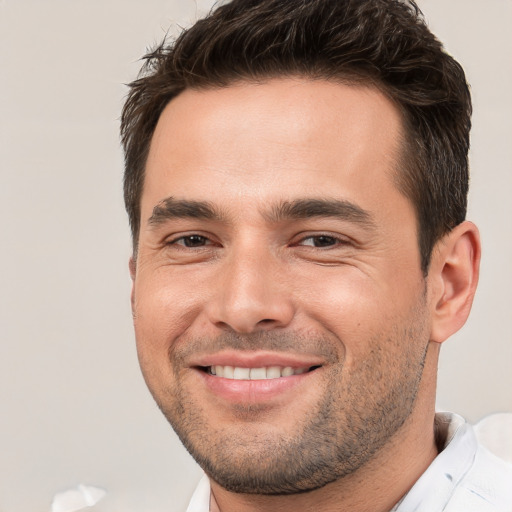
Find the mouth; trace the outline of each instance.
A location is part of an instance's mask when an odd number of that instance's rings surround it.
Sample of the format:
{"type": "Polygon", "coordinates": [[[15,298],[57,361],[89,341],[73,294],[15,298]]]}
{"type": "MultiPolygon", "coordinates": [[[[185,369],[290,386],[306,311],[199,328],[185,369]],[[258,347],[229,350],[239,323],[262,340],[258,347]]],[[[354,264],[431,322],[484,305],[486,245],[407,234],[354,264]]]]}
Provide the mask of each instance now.
{"type": "Polygon", "coordinates": [[[309,373],[314,371],[321,367],[320,365],[305,367],[278,366],[258,367],[244,367],[225,365],[211,365],[213,366],[199,367],[199,369],[211,376],[232,380],[269,380],[276,379],[309,373]]]}
{"type": "Polygon", "coordinates": [[[268,351],[221,350],[210,354],[201,354],[194,358],[188,365],[194,372],[190,374],[199,378],[198,385],[205,386],[209,397],[214,399],[218,405],[227,404],[263,404],[268,406],[290,400],[294,400],[309,392],[310,383],[324,372],[327,362],[323,357],[309,353],[291,353],[268,351]]]}
{"type": "Polygon", "coordinates": [[[218,406],[222,404],[261,404],[267,407],[288,400],[294,400],[298,396],[308,393],[308,381],[323,370],[323,363],[308,356],[309,362],[303,357],[263,353],[257,354],[232,353],[228,354],[219,354],[204,357],[210,360],[197,361],[192,367],[208,391],[215,399],[218,406]]]}

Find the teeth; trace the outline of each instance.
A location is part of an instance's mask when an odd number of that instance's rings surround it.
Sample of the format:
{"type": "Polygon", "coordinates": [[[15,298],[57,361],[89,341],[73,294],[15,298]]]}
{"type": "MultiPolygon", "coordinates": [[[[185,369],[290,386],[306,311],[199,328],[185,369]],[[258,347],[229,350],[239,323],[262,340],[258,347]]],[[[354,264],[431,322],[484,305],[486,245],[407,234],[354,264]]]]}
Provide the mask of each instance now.
{"type": "Polygon", "coordinates": [[[277,378],[281,377],[281,368],[276,366],[272,367],[270,367],[266,369],[266,377],[269,379],[277,378]]]}
{"type": "Polygon", "coordinates": [[[225,366],[224,369],[224,377],[226,378],[233,379],[234,377],[234,367],[230,366],[225,366]]]}
{"type": "Polygon", "coordinates": [[[294,374],[294,372],[293,368],[289,367],[284,367],[282,371],[282,376],[285,377],[290,376],[294,374]]]}
{"type": "Polygon", "coordinates": [[[262,380],[273,379],[295,375],[299,375],[308,371],[308,367],[297,368],[273,366],[269,367],[251,368],[227,366],[216,365],[208,368],[208,372],[212,375],[229,379],[238,380],[262,380]]]}
{"type": "Polygon", "coordinates": [[[250,370],[250,379],[253,380],[262,380],[267,378],[266,375],[266,369],[264,368],[254,368],[250,370]]]}
{"type": "Polygon", "coordinates": [[[249,368],[235,367],[234,370],[234,374],[233,379],[236,380],[249,380],[250,378],[250,370],[249,368]]]}

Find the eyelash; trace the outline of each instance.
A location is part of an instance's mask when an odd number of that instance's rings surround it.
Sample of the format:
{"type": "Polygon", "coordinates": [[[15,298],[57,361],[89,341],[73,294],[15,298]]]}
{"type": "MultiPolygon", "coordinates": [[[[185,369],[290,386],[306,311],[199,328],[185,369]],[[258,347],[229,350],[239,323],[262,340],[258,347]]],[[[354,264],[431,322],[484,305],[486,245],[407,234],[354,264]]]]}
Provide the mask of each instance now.
{"type": "Polygon", "coordinates": [[[310,235],[301,239],[296,245],[299,245],[304,247],[321,248],[331,248],[336,247],[342,245],[346,245],[349,243],[346,239],[336,236],[329,234],[317,234],[315,235],[310,235]],[[333,242],[325,245],[315,245],[314,241],[320,241],[320,239],[324,239],[329,242],[333,242]],[[311,240],[314,242],[311,244],[307,244],[303,243],[307,240],[311,240]]]}
{"type": "Polygon", "coordinates": [[[206,236],[199,234],[194,233],[187,235],[181,236],[166,242],[166,245],[175,246],[180,246],[186,249],[191,249],[202,248],[213,245],[215,244],[206,236]],[[187,245],[186,240],[190,240],[195,238],[198,239],[202,239],[203,242],[207,242],[203,245],[187,245]]]}
{"type": "MultiPolygon", "coordinates": [[[[329,234],[318,234],[314,235],[311,235],[304,237],[297,242],[292,244],[292,246],[298,246],[316,248],[330,248],[349,244],[348,240],[329,234]],[[319,245],[315,245],[315,241],[318,242],[322,239],[327,242],[324,246],[320,241],[319,245]],[[304,242],[311,239],[312,243],[305,244],[304,242]]],[[[198,249],[215,245],[215,244],[209,237],[199,234],[192,234],[181,236],[166,242],[166,245],[177,246],[183,247],[185,249],[198,249]],[[187,245],[187,239],[189,242],[193,239],[198,239],[199,245],[194,245],[193,241],[191,245],[187,245]]]]}

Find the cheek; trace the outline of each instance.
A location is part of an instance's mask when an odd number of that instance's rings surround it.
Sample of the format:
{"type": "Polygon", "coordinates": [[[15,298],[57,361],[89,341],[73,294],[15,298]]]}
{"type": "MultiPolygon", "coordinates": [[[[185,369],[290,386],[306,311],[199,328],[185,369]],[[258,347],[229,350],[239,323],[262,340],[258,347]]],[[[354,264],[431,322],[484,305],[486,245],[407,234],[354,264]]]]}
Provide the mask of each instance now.
{"type": "Polygon", "coordinates": [[[324,269],[308,282],[303,283],[302,288],[303,292],[301,302],[308,316],[312,317],[329,329],[337,333],[350,334],[362,328],[367,329],[378,320],[386,306],[384,284],[376,282],[358,269],[353,267],[339,267],[330,269],[324,269]]]}
{"type": "Polygon", "coordinates": [[[158,402],[160,397],[168,394],[173,385],[174,379],[169,353],[172,345],[185,328],[183,321],[187,307],[184,301],[179,300],[179,296],[164,276],[146,276],[141,273],[137,278],[134,296],[134,324],[137,352],[142,373],[149,389],[158,402]]]}
{"type": "Polygon", "coordinates": [[[381,277],[377,278],[356,268],[334,268],[308,283],[303,283],[302,289],[305,290],[300,301],[307,317],[334,334],[345,347],[348,357],[355,356],[372,349],[372,340],[381,340],[387,338],[394,338],[393,331],[400,325],[406,324],[413,304],[417,304],[423,290],[421,283],[413,284],[401,274],[391,274],[385,279],[381,277]]]}
{"type": "Polygon", "coordinates": [[[205,289],[201,286],[201,282],[186,276],[180,276],[163,267],[164,269],[141,275],[136,282],[134,297],[134,321],[136,332],[152,342],[157,344],[161,343],[167,345],[184,332],[201,309],[205,299],[205,289]]]}

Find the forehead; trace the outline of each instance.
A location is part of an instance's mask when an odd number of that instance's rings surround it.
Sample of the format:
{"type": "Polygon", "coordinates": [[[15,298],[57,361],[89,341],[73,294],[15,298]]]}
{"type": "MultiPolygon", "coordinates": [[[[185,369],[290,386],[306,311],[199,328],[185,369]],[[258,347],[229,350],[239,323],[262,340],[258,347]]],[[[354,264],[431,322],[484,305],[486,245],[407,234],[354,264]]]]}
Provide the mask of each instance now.
{"type": "Polygon", "coordinates": [[[287,78],[270,80],[263,83],[241,83],[222,88],[201,90],[187,90],[171,101],[163,111],[154,133],[147,162],[143,207],[149,208],[168,196],[191,196],[195,199],[209,200],[215,192],[226,198],[227,193],[247,201],[292,199],[298,195],[321,196],[332,195],[333,190],[348,195],[364,191],[383,192],[382,185],[392,186],[400,153],[402,123],[399,111],[387,97],[375,88],[347,85],[327,81],[287,78]]]}

